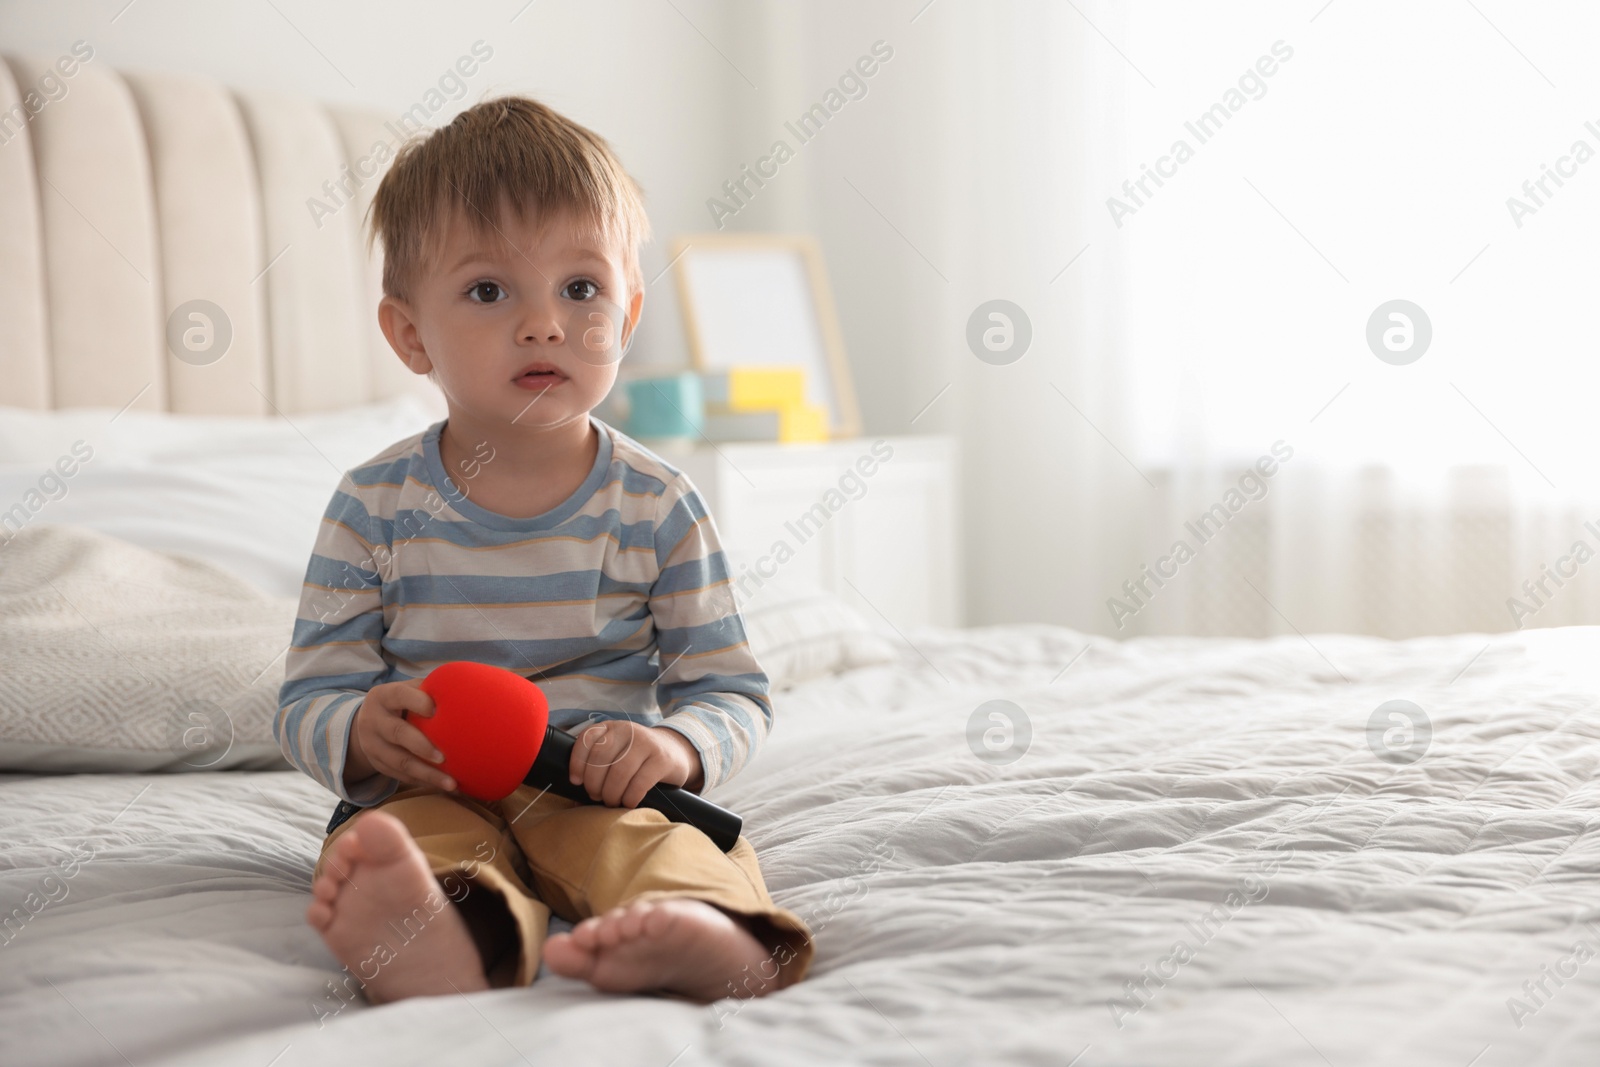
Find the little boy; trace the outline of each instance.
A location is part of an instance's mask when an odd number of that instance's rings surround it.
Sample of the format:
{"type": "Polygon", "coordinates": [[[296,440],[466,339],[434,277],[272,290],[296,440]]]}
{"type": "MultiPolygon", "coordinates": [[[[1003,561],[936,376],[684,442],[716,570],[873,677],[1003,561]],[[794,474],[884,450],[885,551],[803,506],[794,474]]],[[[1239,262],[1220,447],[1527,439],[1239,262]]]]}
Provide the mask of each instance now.
{"type": "Polygon", "coordinates": [[[641,194],[602,138],[530,99],[512,96],[481,103],[399,152],[374,197],[370,240],[381,237],[386,254],[379,324],[410,371],[428,375],[446,396],[448,417],[345,473],[328,506],[307,571],[275,728],[288,759],[362,813],[337,825],[323,843],[306,917],[374,1002],[532,983],[542,957],[551,971],[615,992],[658,992],[702,1001],[768,993],[803,978],[812,957],[811,934],[797,915],[772,903],[748,840],[724,855],[701,831],[636,805],[657,782],[702,792],[731,777],[753,756],[773,724],[767,678],[748,646],[716,531],[700,495],[683,473],[589,414],[611,389],[644,299],[637,246],[649,236],[641,194]],[[407,718],[434,713],[418,681],[452,659],[496,664],[534,680],[548,696],[552,724],[579,733],[569,774],[599,804],[584,805],[526,785],[494,805],[463,796],[437,764],[443,757],[407,718]],[[577,924],[571,933],[545,937],[551,912],[577,924]]]}

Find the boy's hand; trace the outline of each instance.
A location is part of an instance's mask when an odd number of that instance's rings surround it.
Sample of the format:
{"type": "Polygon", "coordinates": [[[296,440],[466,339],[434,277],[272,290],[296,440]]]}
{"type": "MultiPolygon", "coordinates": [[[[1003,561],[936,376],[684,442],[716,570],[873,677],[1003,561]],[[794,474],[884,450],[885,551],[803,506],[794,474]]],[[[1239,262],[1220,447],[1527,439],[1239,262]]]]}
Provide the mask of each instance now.
{"type": "Polygon", "coordinates": [[[609,806],[636,807],[650,788],[659,783],[695,789],[704,781],[699,755],[687,738],[671,728],[648,727],[625,720],[607,720],[588,727],[577,735],[569,771],[572,784],[582,784],[589,796],[609,806]]]}
{"type": "Polygon", "coordinates": [[[420,680],[379,684],[368,691],[357,713],[351,733],[344,774],[347,786],[377,773],[389,775],[408,785],[428,786],[449,792],[457,787],[452,777],[430,765],[442,760],[443,756],[421,731],[404,719],[404,714],[432,716],[435,710],[434,699],[420,689],[420,680]]]}

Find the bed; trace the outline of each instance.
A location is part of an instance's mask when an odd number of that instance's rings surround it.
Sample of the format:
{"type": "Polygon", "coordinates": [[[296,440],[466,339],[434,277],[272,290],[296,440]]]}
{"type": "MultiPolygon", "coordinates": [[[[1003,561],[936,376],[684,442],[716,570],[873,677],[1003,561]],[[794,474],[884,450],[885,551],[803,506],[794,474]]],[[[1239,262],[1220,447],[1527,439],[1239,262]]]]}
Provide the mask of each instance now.
{"type": "Polygon", "coordinates": [[[1443,1064],[1591,1064],[1600,1030],[1597,934],[1600,838],[1593,829],[1599,732],[1590,630],[1390,642],[1338,637],[1260,641],[1145,640],[1120,644],[1046,626],[916,631],[896,662],[848,671],[783,693],[781,727],[756,762],[715,797],[744,814],[776,899],[811,919],[819,952],[811,978],[771,998],[696,1006],[660,998],[616,998],[546,974],[531,987],[370,1008],[330,993],[339,968],[302,916],[330,797],[296,772],[9,776],[0,782],[1,900],[17,901],[79,841],[91,849],[69,888],[0,951],[0,1042],[5,1062],[66,1064],[609,1063],[1443,1064]],[[1427,754],[1407,765],[1377,759],[1367,741],[1368,712],[1400,691],[1426,700],[1434,732],[1427,754]],[[965,738],[970,711],[994,698],[1015,701],[1033,725],[1027,753],[1002,768],[975,757],[965,738]],[[1132,1003],[1124,983],[1169,974],[1132,1003]],[[1193,958],[1168,964],[1177,941],[1189,942],[1193,958]]]}
{"type": "MultiPolygon", "coordinates": [[[[311,873],[334,798],[273,758],[259,721],[310,537],[337,472],[434,416],[391,370],[361,308],[377,270],[353,236],[360,200],[317,229],[303,217],[306,191],[370,148],[380,117],[78,63],[70,84],[0,155],[0,208],[9,222],[0,289],[0,510],[23,504],[22,531],[0,550],[0,875],[0,1064],[290,1065],[330,1063],[959,1064],[1507,1065],[1593,1063],[1600,1036],[1600,836],[1593,827],[1600,742],[1600,632],[1589,628],[1392,641],[1315,634],[1264,641],[1153,639],[1117,642],[1044,625],[877,633],[814,590],[756,607],[778,690],[776,732],[754,763],[712,798],[742,813],[776,899],[811,921],[819,949],[810,979],[769,998],[696,1005],[666,998],[608,996],[546,973],[530,987],[372,1007],[340,995],[339,966],[304,920],[311,873]],[[166,685],[215,683],[243,695],[225,709],[229,744],[221,756],[168,734],[186,704],[133,684],[142,670],[166,685]],[[236,347],[225,360],[179,359],[165,342],[168,318],[217,282],[236,347]],[[92,442],[96,458],[52,477],[76,440],[92,442]],[[816,639],[799,653],[782,645],[804,628],[816,639]]],[[[58,59],[9,57],[0,67],[0,97],[21,98],[58,59]]]]}

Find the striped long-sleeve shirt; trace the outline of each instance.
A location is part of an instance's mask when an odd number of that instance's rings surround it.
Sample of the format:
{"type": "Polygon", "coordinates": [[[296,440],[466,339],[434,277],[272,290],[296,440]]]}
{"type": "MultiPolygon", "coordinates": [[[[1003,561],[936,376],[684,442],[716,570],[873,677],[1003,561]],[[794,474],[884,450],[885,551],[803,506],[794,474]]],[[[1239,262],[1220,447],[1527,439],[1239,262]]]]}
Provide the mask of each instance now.
{"type": "MultiPolygon", "coordinates": [[[[549,699],[551,724],[573,731],[589,722],[615,718],[675,729],[699,752],[706,791],[732,776],[754,755],[773,724],[768,679],[753,655],[732,595],[726,559],[701,495],[685,475],[632,439],[591,418],[599,434],[598,455],[585,481],[563,504],[535,518],[506,517],[477,505],[444,470],[438,443],[444,420],[344,473],[323,518],[305,579],[274,726],[286,758],[337,795],[360,806],[374,806],[396,791],[398,780],[380,773],[349,787],[343,775],[351,728],[366,691],[381,683],[420,678],[444,661],[471,660],[507,668],[537,683],[549,699]]],[[[474,462],[494,462],[484,444],[474,462]]]]}

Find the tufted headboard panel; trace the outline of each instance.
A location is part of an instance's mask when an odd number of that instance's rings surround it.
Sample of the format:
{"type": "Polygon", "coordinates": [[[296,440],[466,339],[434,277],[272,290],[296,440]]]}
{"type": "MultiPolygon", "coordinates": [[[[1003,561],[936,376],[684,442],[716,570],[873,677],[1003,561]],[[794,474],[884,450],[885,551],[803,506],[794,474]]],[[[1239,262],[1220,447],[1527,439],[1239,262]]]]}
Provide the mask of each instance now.
{"type": "Polygon", "coordinates": [[[368,257],[360,231],[363,214],[402,135],[383,115],[289,96],[233,90],[193,77],[116,71],[69,56],[0,56],[0,404],[35,409],[98,406],[219,415],[273,415],[342,408],[433,388],[401,365],[376,325],[382,249],[368,257]]]}

